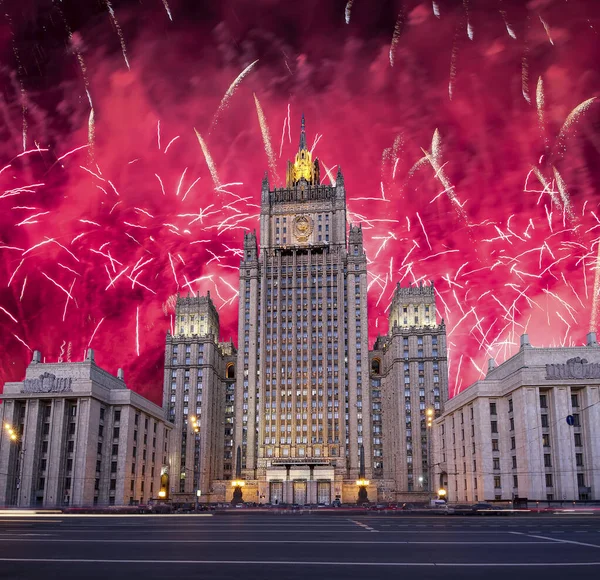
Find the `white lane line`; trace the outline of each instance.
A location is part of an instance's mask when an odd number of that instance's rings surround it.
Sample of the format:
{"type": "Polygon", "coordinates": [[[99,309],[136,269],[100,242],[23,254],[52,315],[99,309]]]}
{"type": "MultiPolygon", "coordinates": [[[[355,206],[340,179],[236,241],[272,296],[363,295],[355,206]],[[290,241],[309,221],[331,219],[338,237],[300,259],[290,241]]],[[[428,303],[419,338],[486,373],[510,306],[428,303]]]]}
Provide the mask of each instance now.
{"type": "Polygon", "coordinates": [[[512,563],[501,562],[493,563],[459,563],[437,562],[378,562],[344,561],[300,561],[246,560],[182,560],[108,559],[64,558],[0,558],[0,562],[37,563],[62,563],[105,564],[137,564],[198,565],[245,565],[278,566],[329,566],[352,567],[401,567],[405,568],[412,567],[482,567],[486,568],[503,567],[537,567],[541,568],[556,567],[600,566],[600,562],[566,562],[512,563]]]}
{"type": "Polygon", "coordinates": [[[364,523],[360,522],[356,520],[352,520],[350,519],[349,521],[371,532],[377,532],[379,531],[371,527],[364,523]]]}
{"type": "Polygon", "coordinates": [[[512,534],[541,539],[549,540],[553,542],[564,544],[571,544],[578,545],[586,547],[600,548],[600,545],[569,540],[561,539],[538,535],[529,534],[521,532],[509,532],[512,534]]]}
{"type": "Polygon", "coordinates": [[[0,539],[5,542],[30,543],[66,543],[70,544],[79,543],[108,544],[234,544],[339,544],[343,545],[352,544],[426,545],[524,545],[528,544],[537,545],[547,545],[551,542],[531,541],[430,541],[391,540],[377,541],[361,540],[357,541],[323,540],[244,540],[186,539],[107,539],[40,539],[11,537],[7,538],[4,537],[0,539]]]}

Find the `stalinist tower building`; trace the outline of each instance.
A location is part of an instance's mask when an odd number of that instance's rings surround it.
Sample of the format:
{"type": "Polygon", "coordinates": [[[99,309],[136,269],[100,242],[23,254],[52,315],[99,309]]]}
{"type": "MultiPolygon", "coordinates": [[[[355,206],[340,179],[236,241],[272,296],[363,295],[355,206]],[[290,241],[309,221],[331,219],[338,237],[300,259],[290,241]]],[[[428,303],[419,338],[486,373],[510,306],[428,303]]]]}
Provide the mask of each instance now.
{"type": "MultiPolygon", "coordinates": [[[[344,485],[355,481],[359,474],[359,457],[361,444],[367,457],[371,455],[368,336],[366,259],[361,227],[346,226],[346,195],[342,172],[338,171],[335,185],[321,185],[318,159],[313,160],[307,146],[303,116],[299,148],[293,163],[288,161],[286,188],[270,188],[266,176],[262,185],[260,225],[260,246],[255,232],[246,234],[240,272],[239,335],[235,441],[241,446],[242,472],[248,480],[258,480],[258,495],[289,503],[327,501],[342,494],[344,485]]],[[[370,476],[371,462],[367,462],[366,477],[370,476]]]]}
{"type": "Polygon", "coordinates": [[[358,479],[370,500],[398,500],[427,490],[430,452],[424,420],[428,408],[437,416],[447,393],[444,326],[437,327],[432,287],[395,293],[389,338],[380,337],[373,352],[368,351],[367,264],[361,227],[347,223],[346,189],[340,169],[333,185],[321,184],[319,163],[307,148],[304,117],[295,161],[288,162],[285,187],[270,187],[267,176],[262,180],[260,230],[245,234],[240,271],[237,360],[233,346],[218,342],[218,317],[209,298],[193,297],[178,299],[174,335],[167,338],[165,374],[165,404],[175,428],[171,452],[171,493],[190,499],[199,488],[203,500],[222,501],[232,499],[232,480],[243,480],[244,501],[297,504],[357,501],[358,479]],[[406,429],[418,458],[411,466],[412,450],[406,451],[406,429]],[[409,424],[405,403],[409,398],[414,407],[409,424]],[[211,329],[200,329],[197,321],[211,321],[211,329]]]}

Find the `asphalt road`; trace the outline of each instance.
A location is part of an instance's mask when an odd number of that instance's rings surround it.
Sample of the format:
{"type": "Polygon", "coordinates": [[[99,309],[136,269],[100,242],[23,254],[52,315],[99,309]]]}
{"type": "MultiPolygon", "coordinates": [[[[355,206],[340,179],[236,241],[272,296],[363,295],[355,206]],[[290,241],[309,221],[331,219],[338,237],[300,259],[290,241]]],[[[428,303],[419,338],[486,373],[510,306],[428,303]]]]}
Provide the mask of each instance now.
{"type": "Polygon", "coordinates": [[[351,516],[292,514],[256,514],[165,516],[76,516],[54,515],[28,517],[0,512],[0,578],[12,580],[50,578],[65,580],[100,579],[234,579],[335,580],[361,578],[383,580],[403,578],[434,579],[504,579],[550,580],[568,577],[583,579],[600,578],[600,516],[562,515],[558,516],[470,517],[422,517],[406,515],[362,514],[351,516]]]}

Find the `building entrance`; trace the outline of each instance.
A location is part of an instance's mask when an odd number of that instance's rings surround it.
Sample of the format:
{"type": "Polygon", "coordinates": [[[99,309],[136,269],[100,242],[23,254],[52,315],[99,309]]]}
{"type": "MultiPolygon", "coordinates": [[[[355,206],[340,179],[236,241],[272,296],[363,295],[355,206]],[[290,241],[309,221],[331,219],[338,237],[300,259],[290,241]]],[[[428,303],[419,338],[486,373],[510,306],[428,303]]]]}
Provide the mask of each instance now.
{"type": "Polygon", "coordinates": [[[323,504],[328,505],[331,501],[331,481],[317,481],[317,500],[318,504],[323,504]]]}
{"type": "Polygon", "coordinates": [[[270,481],[270,503],[273,505],[277,505],[283,503],[283,481],[270,481]]]}
{"type": "Polygon", "coordinates": [[[307,498],[307,484],[305,480],[297,481],[299,480],[293,482],[293,503],[299,505],[305,505],[307,498]]]}

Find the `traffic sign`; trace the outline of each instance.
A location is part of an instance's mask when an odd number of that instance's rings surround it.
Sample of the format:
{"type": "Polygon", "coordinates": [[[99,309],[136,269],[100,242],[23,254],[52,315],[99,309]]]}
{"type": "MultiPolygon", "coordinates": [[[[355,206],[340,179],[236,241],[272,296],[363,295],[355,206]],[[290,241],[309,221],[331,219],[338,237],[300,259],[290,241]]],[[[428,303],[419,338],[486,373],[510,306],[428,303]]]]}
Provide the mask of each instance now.
{"type": "Polygon", "coordinates": [[[574,422],[574,417],[573,415],[569,415],[566,417],[566,421],[569,426],[573,426],[575,421],[574,422]]]}

